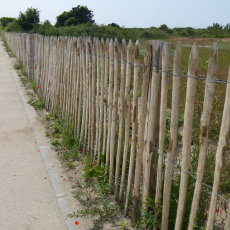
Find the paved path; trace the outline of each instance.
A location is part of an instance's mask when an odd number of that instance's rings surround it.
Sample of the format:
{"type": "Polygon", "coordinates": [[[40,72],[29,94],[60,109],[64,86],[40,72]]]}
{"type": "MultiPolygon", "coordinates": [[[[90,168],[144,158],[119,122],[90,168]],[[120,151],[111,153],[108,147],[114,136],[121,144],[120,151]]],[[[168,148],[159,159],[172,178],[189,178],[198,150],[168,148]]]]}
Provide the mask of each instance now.
{"type": "MultiPolygon", "coordinates": [[[[26,108],[19,91],[15,77],[10,67],[11,63],[0,41],[0,230],[38,230],[42,229],[51,230],[63,230],[68,229],[60,207],[60,203],[53,187],[47,171],[47,165],[44,163],[41,152],[42,147],[38,143],[39,131],[36,138],[34,132],[34,127],[32,127],[31,118],[28,117],[28,108],[26,108]]],[[[44,133],[39,136],[42,143],[42,137],[44,133]]]]}

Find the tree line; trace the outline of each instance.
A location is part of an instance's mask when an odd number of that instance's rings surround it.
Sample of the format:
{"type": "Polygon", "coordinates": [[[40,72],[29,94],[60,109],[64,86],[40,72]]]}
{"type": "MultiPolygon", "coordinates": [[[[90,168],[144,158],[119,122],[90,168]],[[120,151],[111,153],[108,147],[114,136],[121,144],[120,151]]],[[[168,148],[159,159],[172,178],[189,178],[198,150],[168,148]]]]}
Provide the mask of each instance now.
{"type": "Polygon", "coordinates": [[[9,32],[19,32],[38,33],[47,36],[84,36],[111,37],[111,38],[116,37],[120,40],[123,38],[132,39],[142,38],[155,39],[163,39],[172,36],[196,37],[213,38],[219,38],[230,37],[230,23],[224,26],[214,22],[213,25],[203,28],[181,27],[169,28],[165,23],[159,27],[141,28],[124,28],[113,22],[107,25],[97,25],[93,19],[94,16],[93,11],[86,6],[82,6],[78,5],[77,7],[73,7],[70,11],[65,11],[56,17],[56,22],[53,26],[50,21],[45,19],[44,23],[40,21],[40,11],[32,7],[28,8],[25,12],[19,12],[19,16],[17,18],[5,17],[0,18],[0,25],[2,30],[9,32]]]}

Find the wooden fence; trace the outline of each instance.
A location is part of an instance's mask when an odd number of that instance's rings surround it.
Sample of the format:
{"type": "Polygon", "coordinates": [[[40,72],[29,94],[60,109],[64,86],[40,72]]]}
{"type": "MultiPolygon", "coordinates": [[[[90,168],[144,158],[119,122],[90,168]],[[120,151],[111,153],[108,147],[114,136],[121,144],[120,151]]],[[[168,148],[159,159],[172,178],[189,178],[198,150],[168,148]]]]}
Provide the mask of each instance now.
{"type": "MultiPolygon", "coordinates": [[[[119,46],[118,40],[83,37],[46,37],[37,34],[15,33],[6,33],[7,42],[12,51],[25,67],[28,74],[28,78],[36,82],[42,92],[47,110],[54,114],[59,110],[74,126],[75,133],[84,143],[84,153],[94,157],[99,165],[104,164],[110,175],[109,183],[115,184],[119,201],[125,200],[125,216],[132,212],[132,223],[135,223],[138,213],[138,206],[142,205],[142,216],[148,208],[145,202],[148,196],[155,199],[155,221],[161,219],[161,229],[168,230],[171,190],[171,185],[173,178],[173,170],[178,164],[176,160],[179,111],[181,72],[181,42],[177,43],[174,56],[172,76],[172,99],[171,108],[167,107],[171,52],[171,45],[165,42],[155,41],[148,41],[144,55],[144,63],[141,58],[140,42],[136,41],[134,48],[131,39],[127,45],[124,39],[119,46]],[[164,153],[165,141],[166,117],[168,108],[171,112],[170,136],[167,153],[164,153]],[[162,212],[158,211],[162,208],[162,212]]],[[[176,230],[182,229],[185,210],[189,176],[194,176],[189,172],[196,87],[199,80],[198,71],[198,47],[194,42],[190,53],[187,77],[186,101],[184,115],[182,155],[180,167],[180,188],[175,226],[176,230]]],[[[200,197],[201,187],[208,185],[202,184],[208,143],[208,135],[217,67],[218,47],[215,42],[211,51],[205,83],[203,110],[200,126],[200,137],[199,156],[193,201],[192,200],[188,229],[194,229],[200,197]]],[[[214,225],[219,187],[223,162],[223,157],[228,141],[230,122],[230,85],[226,84],[227,88],[215,164],[214,180],[210,193],[212,194],[206,224],[206,229],[213,229],[214,225]]],[[[225,225],[225,230],[229,229],[230,223],[230,210],[225,225]]],[[[227,80],[230,81],[230,73],[227,80]]]]}

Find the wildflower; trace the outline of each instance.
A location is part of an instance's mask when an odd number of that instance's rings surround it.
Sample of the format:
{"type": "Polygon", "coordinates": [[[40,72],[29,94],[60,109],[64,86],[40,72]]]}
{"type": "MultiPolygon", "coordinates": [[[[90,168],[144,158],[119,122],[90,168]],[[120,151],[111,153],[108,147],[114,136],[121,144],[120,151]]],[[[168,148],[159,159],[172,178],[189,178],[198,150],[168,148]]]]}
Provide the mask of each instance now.
{"type": "Polygon", "coordinates": [[[45,176],[44,179],[47,179],[45,176]]]}
{"type": "Polygon", "coordinates": [[[34,68],[31,69],[34,70],[34,68]]]}
{"type": "Polygon", "coordinates": [[[218,214],[219,213],[219,209],[220,208],[216,209],[216,213],[218,214]]]}
{"type": "Polygon", "coordinates": [[[37,151],[40,152],[40,150],[37,151]]]}
{"type": "Polygon", "coordinates": [[[63,151],[65,151],[65,148],[63,148],[63,151]]]}
{"type": "Polygon", "coordinates": [[[61,178],[63,177],[62,175],[61,178]]]}
{"type": "Polygon", "coordinates": [[[37,86],[37,90],[38,89],[41,87],[37,86]]]}
{"type": "Polygon", "coordinates": [[[66,179],[63,179],[64,182],[66,179]]]}
{"type": "Polygon", "coordinates": [[[77,221],[75,221],[75,225],[79,225],[79,222],[77,221]]]}

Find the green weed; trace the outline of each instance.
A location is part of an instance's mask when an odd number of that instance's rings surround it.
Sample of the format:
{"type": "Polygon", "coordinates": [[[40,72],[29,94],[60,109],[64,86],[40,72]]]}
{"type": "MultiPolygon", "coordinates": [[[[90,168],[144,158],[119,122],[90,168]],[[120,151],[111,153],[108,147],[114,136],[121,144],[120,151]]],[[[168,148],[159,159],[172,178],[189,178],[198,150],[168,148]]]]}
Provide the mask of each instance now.
{"type": "Polygon", "coordinates": [[[42,97],[39,97],[35,98],[31,98],[27,103],[34,107],[35,110],[40,110],[45,108],[45,105],[42,99],[42,97]]]}

